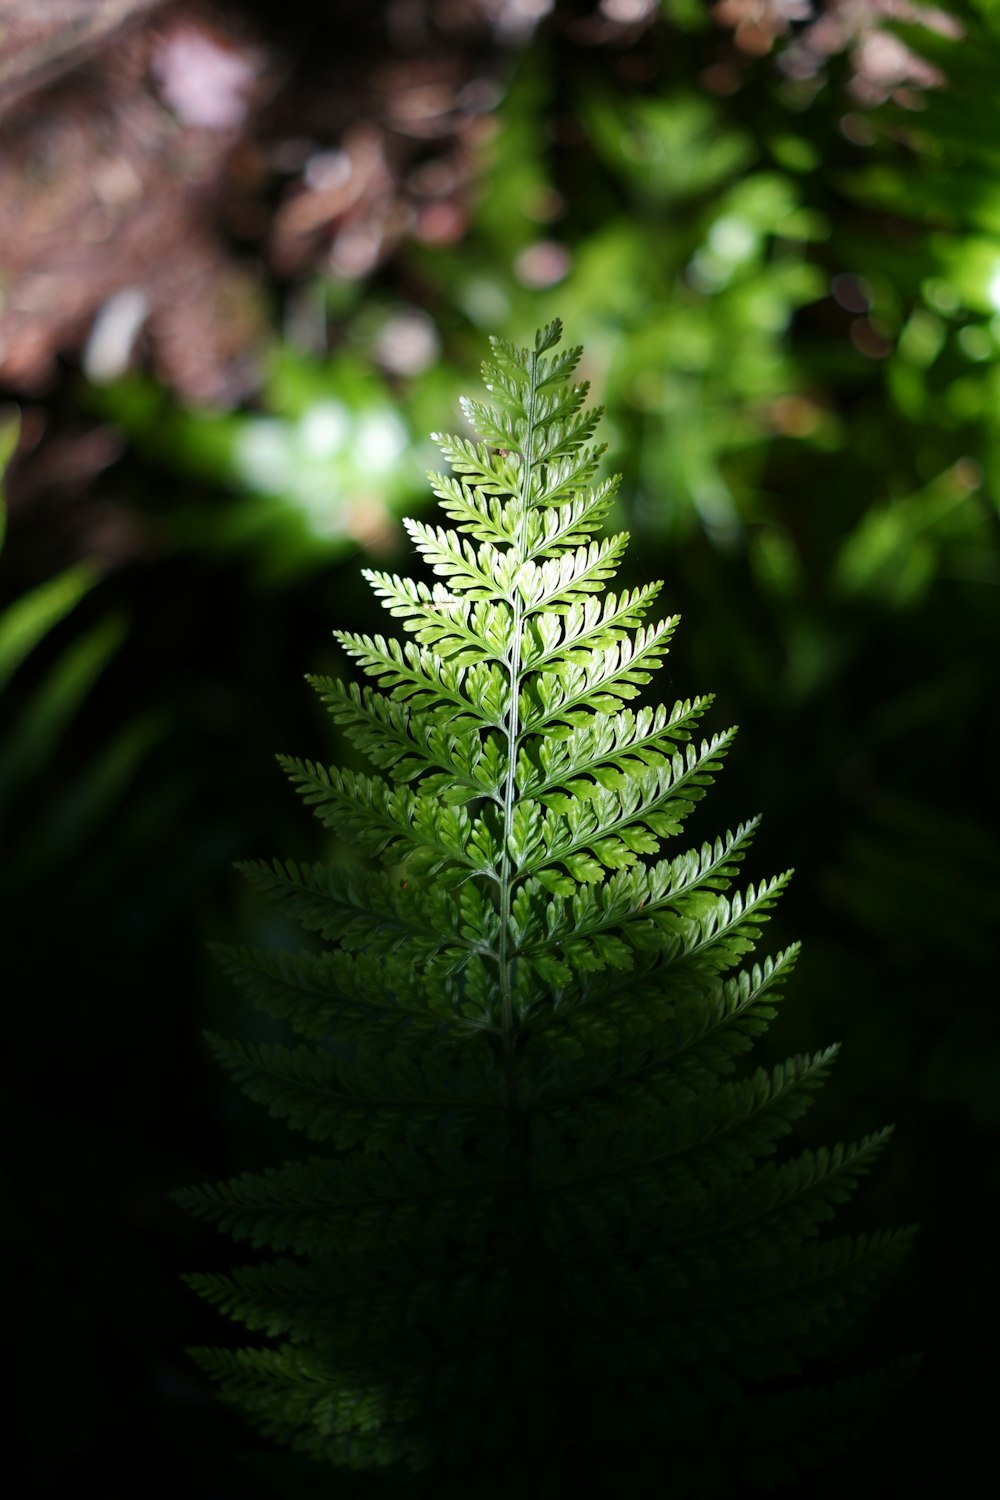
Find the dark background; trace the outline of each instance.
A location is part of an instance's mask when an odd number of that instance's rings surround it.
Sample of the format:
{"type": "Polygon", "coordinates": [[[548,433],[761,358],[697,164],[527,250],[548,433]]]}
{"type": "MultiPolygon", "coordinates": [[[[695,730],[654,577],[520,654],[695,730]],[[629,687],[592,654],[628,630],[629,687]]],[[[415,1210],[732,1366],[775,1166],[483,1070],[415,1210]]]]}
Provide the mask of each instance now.
{"type": "Polygon", "coordinates": [[[81,1481],[151,1497],[289,1495],[288,1480],[199,1379],[183,1348],[233,1335],[179,1283],[184,1269],[230,1266],[233,1252],[170,1203],[170,1188],[282,1158],[286,1142],[229,1088],[205,1055],[202,1028],[254,1032],[205,951],[209,939],[288,937],[230,870],[238,857],[317,855],[321,838],[276,771],[274,752],[344,756],[301,678],[339,668],[330,630],[381,624],[359,568],[412,567],[398,516],[429,511],[427,432],[454,427],[490,332],[520,339],[557,314],[585,351],[633,543],[623,582],[663,577],[665,609],[685,618],[657,699],[717,693],[711,728],[742,726],[729,766],[708,800],[699,835],[765,813],[750,876],[797,867],[769,946],[801,936],[805,954],[767,1056],[844,1043],[835,1075],[800,1134],[817,1143],[897,1122],[893,1146],[843,1221],[847,1228],[921,1221],[917,1248],[896,1286],[848,1343],[846,1361],[925,1354],[911,1393],[855,1453],[804,1487],[808,1495],[943,1483],[962,1490],[990,1456],[996,1331],[992,1240],[1000,1071],[996,1007],[996,744],[1000,343],[1000,21],[986,1],[939,10],[930,29],[900,26],[898,5],[603,0],[398,0],[392,4],[70,4],[57,27],[6,4],[0,46],[0,369],[11,445],[0,645],[67,569],[90,569],[3,687],[0,758],[7,1039],[4,1086],[9,1320],[19,1322],[9,1412],[19,1496],[55,1497],[81,1481]]]}

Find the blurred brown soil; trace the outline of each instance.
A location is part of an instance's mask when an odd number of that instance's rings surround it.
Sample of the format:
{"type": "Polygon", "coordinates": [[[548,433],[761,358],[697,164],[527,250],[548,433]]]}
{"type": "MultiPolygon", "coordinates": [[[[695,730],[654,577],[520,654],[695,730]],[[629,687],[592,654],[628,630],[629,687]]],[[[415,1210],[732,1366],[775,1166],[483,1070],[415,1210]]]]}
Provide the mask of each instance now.
{"type": "MultiPolygon", "coordinates": [[[[0,394],[26,405],[22,456],[10,487],[14,508],[62,472],[64,485],[77,490],[110,461],[116,444],[59,427],[57,400],[79,368],[97,383],[142,366],[186,404],[227,408],[254,397],[277,316],[316,275],[361,281],[378,273],[402,239],[451,244],[466,233],[469,189],[509,64],[540,24],[592,48],[632,46],[659,14],[651,0],[602,0],[599,6],[524,0],[339,0],[329,13],[298,0],[251,5],[219,0],[0,0],[0,394]],[[58,464],[30,458],[43,437],[62,451],[58,464]]],[[[715,6],[718,91],[731,92],[753,57],[782,42],[778,65],[799,77],[821,68],[835,50],[860,47],[878,16],[906,8],[906,0],[840,0],[817,13],[795,0],[720,0],[715,6]]]]}

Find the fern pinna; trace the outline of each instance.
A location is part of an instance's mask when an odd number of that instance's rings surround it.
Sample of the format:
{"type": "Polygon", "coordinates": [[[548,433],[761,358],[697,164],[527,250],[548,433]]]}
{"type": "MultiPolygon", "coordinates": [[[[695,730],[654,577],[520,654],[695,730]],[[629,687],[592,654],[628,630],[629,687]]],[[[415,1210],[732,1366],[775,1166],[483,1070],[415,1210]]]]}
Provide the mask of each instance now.
{"type": "Polygon", "coordinates": [[[820,1238],[818,1232],[880,1151],[886,1135],[775,1160],[775,1148],[824,1081],[836,1048],[751,1073],[737,1065],[770,1018],[796,949],[744,966],[787,876],[734,888],[756,822],[674,854],[685,820],[721,765],[733,732],[694,737],[711,699],[631,707],[663,659],[677,620],[649,618],[661,585],[608,591],[628,537],[596,538],[613,502],[617,480],[596,481],[600,454],[585,384],[570,384],[581,350],[559,352],[556,322],[524,350],[495,339],[484,377],[494,404],[463,403],[480,441],[437,437],[454,473],[431,478],[452,529],[409,521],[409,535],[439,581],[429,584],[370,570],[366,577],[410,639],[337,632],[342,648],[378,686],[315,680],[334,719],[383,774],[368,775],[283,757],[284,769],[317,816],[363,857],[351,864],[252,863],[245,873],[323,943],[319,952],[224,951],[221,961],[255,1004],[299,1033],[298,1045],[253,1045],[212,1037],[212,1047],[249,1095],[324,1148],[321,1154],[181,1195],[197,1212],[278,1259],[190,1281],[223,1311],[271,1339],[264,1347],[198,1353],[226,1395],[268,1433],[338,1468],[381,1475],[377,1489],[435,1496],[613,1494],[620,1481],[648,1479],[675,1493],[726,1494],[730,1485],[779,1478],[836,1447],[891,1381],[886,1371],[810,1391],[795,1388],[802,1360],[829,1344],[901,1256],[905,1234],[820,1238]]]}

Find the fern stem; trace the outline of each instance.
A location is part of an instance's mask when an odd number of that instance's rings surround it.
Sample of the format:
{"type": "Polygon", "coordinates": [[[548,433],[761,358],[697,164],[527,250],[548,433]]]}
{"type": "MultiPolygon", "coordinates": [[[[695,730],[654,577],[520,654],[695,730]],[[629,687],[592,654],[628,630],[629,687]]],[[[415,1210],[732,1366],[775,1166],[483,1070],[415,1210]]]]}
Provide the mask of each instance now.
{"type": "MultiPolygon", "coordinates": [[[[501,1002],[501,1033],[505,1072],[511,1110],[521,1112],[515,1059],[513,988],[513,957],[510,944],[510,924],[513,877],[510,850],[516,789],[515,774],[520,732],[519,703],[523,636],[524,602],[516,583],[512,593],[512,637],[509,662],[510,680],[510,698],[506,717],[507,765],[503,799],[503,841],[499,881],[500,891],[499,975],[501,1002]]],[[[516,545],[519,561],[523,563],[527,548],[527,525],[537,392],[537,351],[529,354],[530,387],[525,440],[522,446],[522,472],[518,498],[519,510],[516,545]]]]}

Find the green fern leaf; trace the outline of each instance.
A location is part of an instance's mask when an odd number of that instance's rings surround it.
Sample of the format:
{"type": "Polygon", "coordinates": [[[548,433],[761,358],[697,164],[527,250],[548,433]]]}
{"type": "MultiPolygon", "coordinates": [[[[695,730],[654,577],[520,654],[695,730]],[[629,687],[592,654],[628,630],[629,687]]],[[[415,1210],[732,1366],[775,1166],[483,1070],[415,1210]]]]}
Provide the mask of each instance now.
{"type": "Polygon", "coordinates": [[[878,1376],[819,1388],[815,1399],[782,1391],[864,1308],[906,1252],[908,1232],[826,1238],[822,1231],[883,1149],[888,1131],[843,1146],[787,1153],[782,1146],[823,1085],[838,1049],[749,1070],[744,1061],[772,1019],[798,949],[749,961],[789,875],[737,885],[759,820],[685,847],[681,835],[732,745],[733,730],[697,737],[710,697],[651,707],[641,702],[678,622],[652,616],[662,585],[610,589],[629,539],[601,536],[618,481],[598,479],[597,419],[554,322],[526,349],[495,339],[484,372],[490,401],[463,404],[478,437],[436,438],[454,472],[430,477],[450,526],[406,523],[434,583],[368,569],[368,583],[410,639],[337,632],[343,651],[372,684],[312,679],[329,713],[381,775],[279,758],[315,815],[354,853],[336,866],[254,861],[244,873],[322,945],[320,952],[220,951],[221,963],[253,1002],[299,1037],[293,1045],[209,1038],[212,1050],[248,1095],[327,1152],[179,1195],[193,1212],[273,1257],[229,1275],[192,1276],[193,1289],[275,1346],[196,1355],[224,1393],[266,1432],[335,1468],[383,1472],[403,1496],[560,1496],[619,1493],[623,1476],[680,1495],[715,1496],[748,1478],[787,1477],[836,1446],[809,1424],[857,1420],[879,1400],[878,1376]]]}

